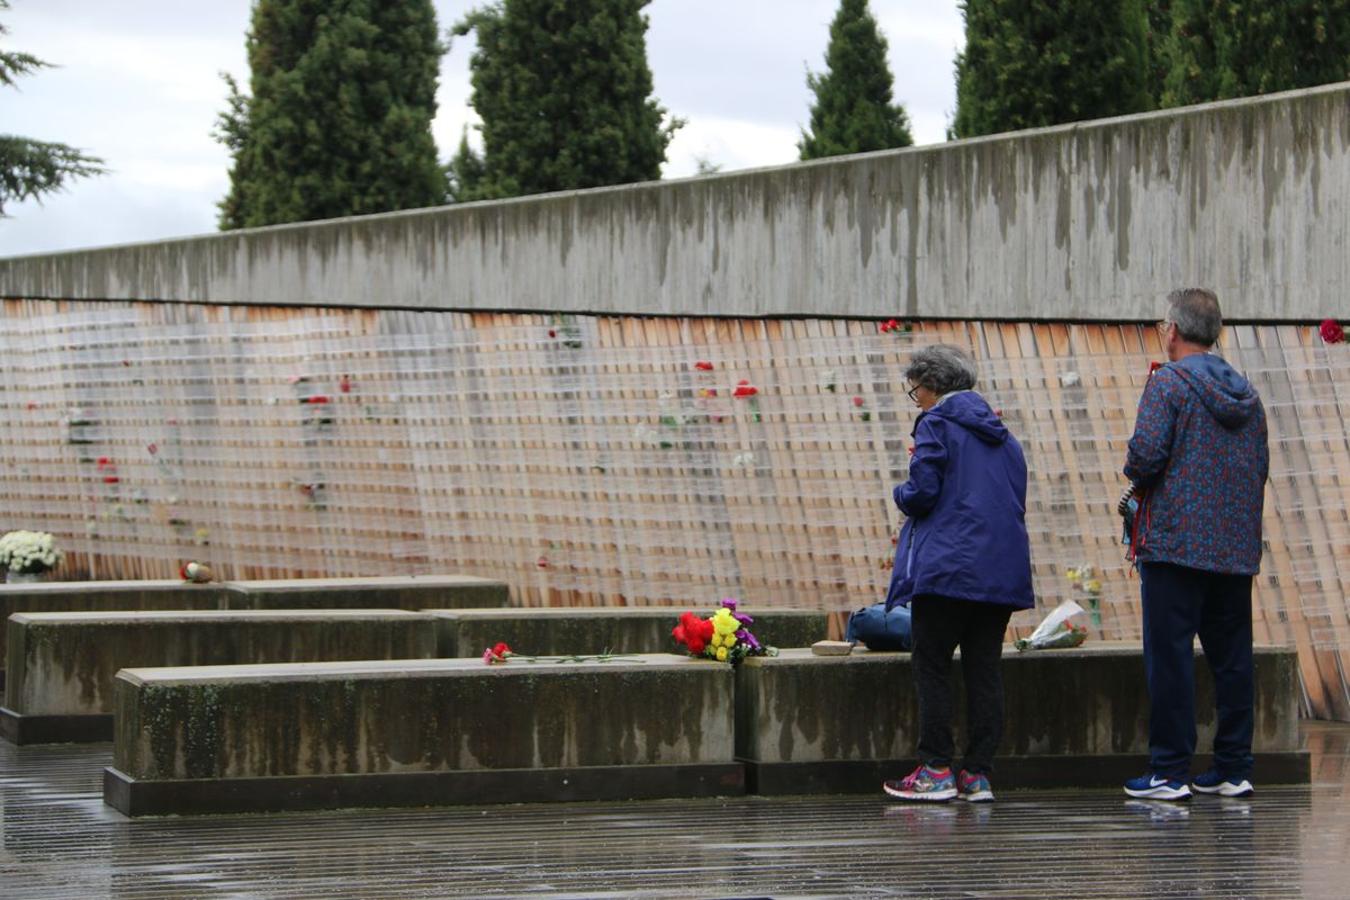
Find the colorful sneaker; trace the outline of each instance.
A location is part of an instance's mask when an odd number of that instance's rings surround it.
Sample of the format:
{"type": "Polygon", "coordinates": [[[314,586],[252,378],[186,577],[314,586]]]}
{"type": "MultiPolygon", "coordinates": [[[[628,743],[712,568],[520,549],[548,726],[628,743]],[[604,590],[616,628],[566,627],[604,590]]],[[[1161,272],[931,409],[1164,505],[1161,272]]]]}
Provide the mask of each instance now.
{"type": "Polygon", "coordinates": [[[1147,799],[1177,801],[1190,799],[1192,795],[1190,789],[1184,781],[1176,779],[1167,779],[1152,773],[1141,776],[1127,781],[1124,786],[1125,793],[1132,797],[1147,799]]]}
{"type": "Polygon", "coordinates": [[[972,803],[983,803],[992,802],[994,798],[989,780],[986,775],[979,773],[971,773],[964,769],[959,772],[957,779],[958,794],[959,798],[972,803]]]}
{"type": "Polygon", "coordinates": [[[958,795],[954,777],[949,767],[938,769],[925,765],[921,765],[906,777],[897,781],[887,781],[883,783],[883,790],[892,797],[909,800],[945,802],[958,795]]]}
{"type": "Polygon", "coordinates": [[[1254,789],[1250,781],[1244,778],[1227,778],[1214,769],[1210,769],[1192,779],[1191,786],[1195,791],[1206,794],[1215,794],[1225,797],[1246,797],[1254,794],[1254,789]]]}

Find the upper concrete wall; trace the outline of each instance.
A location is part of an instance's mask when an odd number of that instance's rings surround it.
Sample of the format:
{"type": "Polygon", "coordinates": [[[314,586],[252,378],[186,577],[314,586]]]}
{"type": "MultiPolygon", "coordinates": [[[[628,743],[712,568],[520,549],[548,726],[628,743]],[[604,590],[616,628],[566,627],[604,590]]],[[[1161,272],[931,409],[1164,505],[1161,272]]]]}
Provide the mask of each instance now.
{"type": "Polygon", "coordinates": [[[0,296],[448,309],[496,309],[649,314],[1118,319],[1155,318],[1166,290],[1192,284],[1217,288],[1229,319],[1317,319],[1344,307],[1350,267],[1350,82],[1305,91],[986,138],[734,174],[253,230],[154,243],[0,260],[0,296]]]}

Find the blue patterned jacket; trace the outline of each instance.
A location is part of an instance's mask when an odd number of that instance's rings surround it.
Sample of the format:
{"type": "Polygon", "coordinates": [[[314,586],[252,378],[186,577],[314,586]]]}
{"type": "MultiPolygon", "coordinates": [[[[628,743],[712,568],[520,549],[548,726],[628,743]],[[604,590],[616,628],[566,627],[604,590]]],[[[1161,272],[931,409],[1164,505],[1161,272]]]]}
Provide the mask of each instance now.
{"type": "Polygon", "coordinates": [[[1263,498],[1269,467],[1266,416],[1259,397],[1246,378],[1217,356],[1197,353],[1166,365],[1152,373],[1141,397],[1134,433],[1130,440],[1124,474],[1137,486],[1140,503],[1131,544],[1132,557],[1141,562],[1166,562],[1217,573],[1253,575],[1260,571],[1263,498]]]}

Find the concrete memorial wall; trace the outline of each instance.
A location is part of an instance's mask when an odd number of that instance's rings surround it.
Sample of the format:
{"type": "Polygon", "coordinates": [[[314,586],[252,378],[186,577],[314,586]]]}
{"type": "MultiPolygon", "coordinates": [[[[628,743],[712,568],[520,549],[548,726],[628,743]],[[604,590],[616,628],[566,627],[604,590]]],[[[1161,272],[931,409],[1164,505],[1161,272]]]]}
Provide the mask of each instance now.
{"type": "Polygon", "coordinates": [[[70,571],[95,577],[168,577],[186,557],[208,560],[227,578],[406,574],[451,569],[512,583],[522,604],[676,605],[701,610],[730,594],[753,606],[855,608],[882,596],[898,520],[889,489],[905,477],[911,410],[899,375],[912,348],[937,339],[969,346],[981,366],[981,388],[1025,445],[1032,472],[1028,511],[1040,608],[1013,619],[1018,634],[1065,597],[1088,605],[1095,639],[1138,637],[1137,583],[1125,567],[1112,505],[1123,483],[1118,471],[1148,363],[1162,353],[1152,326],[1168,288],[1197,283],[1216,288],[1231,322],[1220,348],[1261,390],[1271,415],[1272,478],[1267,495],[1267,553],[1256,596],[1259,639],[1297,646],[1307,712],[1349,720],[1350,454],[1350,349],[1318,340],[1316,321],[1345,311],[1350,272],[1350,86],[1334,87],[769,170],[0,261],[1,498],[14,526],[53,531],[69,554],[70,571]]]}

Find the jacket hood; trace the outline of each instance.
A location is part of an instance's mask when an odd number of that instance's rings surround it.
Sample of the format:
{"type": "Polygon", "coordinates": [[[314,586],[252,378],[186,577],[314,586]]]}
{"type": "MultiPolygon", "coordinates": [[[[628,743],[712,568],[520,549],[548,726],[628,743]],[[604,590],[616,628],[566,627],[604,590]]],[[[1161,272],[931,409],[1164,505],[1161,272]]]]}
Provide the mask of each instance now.
{"type": "Polygon", "coordinates": [[[1255,415],[1260,403],[1258,395],[1248,380],[1220,357],[1206,353],[1196,353],[1167,366],[1176,371],[1183,381],[1198,397],[1213,417],[1224,427],[1231,430],[1240,427],[1255,415]]]}
{"type": "Polygon", "coordinates": [[[1010,432],[980,394],[972,390],[953,392],[943,398],[924,415],[931,415],[959,425],[969,431],[986,444],[999,445],[1007,441],[1010,432]]]}

